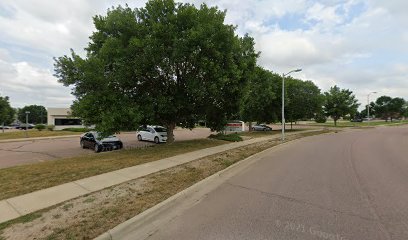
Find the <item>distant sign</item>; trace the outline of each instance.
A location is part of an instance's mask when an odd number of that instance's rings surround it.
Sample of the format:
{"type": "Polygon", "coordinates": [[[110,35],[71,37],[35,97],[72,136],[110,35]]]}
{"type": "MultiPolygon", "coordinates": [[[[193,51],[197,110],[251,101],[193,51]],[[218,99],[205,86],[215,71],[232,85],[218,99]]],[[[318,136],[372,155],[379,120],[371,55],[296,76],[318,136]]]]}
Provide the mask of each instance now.
{"type": "Polygon", "coordinates": [[[240,132],[245,131],[245,123],[242,121],[231,121],[227,123],[225,127],[225,131],[234,132],[240,132]]]}

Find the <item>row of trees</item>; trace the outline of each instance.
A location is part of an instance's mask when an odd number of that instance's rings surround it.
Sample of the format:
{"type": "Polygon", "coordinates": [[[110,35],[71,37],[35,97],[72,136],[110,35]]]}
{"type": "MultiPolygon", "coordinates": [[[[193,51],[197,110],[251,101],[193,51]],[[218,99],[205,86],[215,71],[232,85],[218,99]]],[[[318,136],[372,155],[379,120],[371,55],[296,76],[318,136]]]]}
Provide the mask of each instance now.
{"type": "MultiPolygon", "coordinates": [[[[149,0],[143,8],[132,9],[127,6],[109,9],[106,16],[97,16],[93,18],[95,30],[86,49],[86,58],[81,57],[72,50],[70,56],[63,56],[55,59],[55,76],[66,86],[71,86],[76,99],[72,106],[73,114],[82,118],[85,124],[95,124],[97,130],[107,134],[125,129],[134,128],[140,124],[155,123],[163,125],[168,129],[168,142],[173,142],[173,131],[177,123],[191,129],[198,120],[205,120],[212,130],[221,130],[228,119],[242,119],[246,121],[271,122],[280,120],[281,82],[281,76],[260,67],[256,64],[259,53],[254,50],[254,39],[247,35],[240,37],[235,33],[236,27],[224,23],[226,12],[203,4],[199,7],[189,4],[177,3],[172,0],[149,0]]],[[[327,93],[321,94],[320,89],[310,81],[302,81],[288,77],[287,84],[286,115],[289,121],[327,115],[333,117],[336,123],[340,117],[356,112],[358,105],[351,91],[333,87],[327,93]]]]}
{"type": "Polygon", "coordinates": [[[30,112],[28,115],[28,122],[35,124],[42,124],[47,122],[47,112],[45,106],[35,105],[31,105],[23,107],[18,109],[12,108],[9,102],[9,97],[5,96],[5,97],[0,96],[0,126],[12,124],[11,123],[16,120],[25,123],[26,121],[26,111],[30,112]]]}
{"type": "MultiPolygon", "coordinates": [[[[370,110],[370,115],[375,117],[385,119],[383,120],[389,121],[387,120],[393,121],[393,119],[404,117],[408,117],[408,103],[403,98],[397,97],[393,98],[389,96],[382,96],[377,98],[375,102],[371,102],[369,106],[370,110]]],[[[361,111],[358,116],[364,117],[367,116],[367,105],[366,109],[361,111]]]]}

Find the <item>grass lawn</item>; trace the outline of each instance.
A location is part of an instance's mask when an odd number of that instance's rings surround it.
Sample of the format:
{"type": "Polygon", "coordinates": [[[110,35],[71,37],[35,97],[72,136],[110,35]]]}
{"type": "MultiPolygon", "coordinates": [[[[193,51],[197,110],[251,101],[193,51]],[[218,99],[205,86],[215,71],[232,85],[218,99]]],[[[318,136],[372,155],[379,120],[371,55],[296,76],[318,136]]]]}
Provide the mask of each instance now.
{"type": "MultiPolygon", "coordinates": [[[[259,137],[263,137],[273,135],[281,134],[281,130],[273,130],[271,131],[259,131],[243,132],[238,134],[241,136],[255,138],[259,137]]],[[[302,129],[288,129],[288,126],[286,126],[286,128],[285,132],[287,133],[294,132],[298,132],[307,130],[311,130],[306,128],[302,129]]]]}
{"type": "MultiPolygon", "coordinates": [[[[408,120],[404,120],[400,121],[392,121],[394,122],[387,121],[389,122],[381,121],[359,122],[342,121],[338,121],[336,126],[340,128],[345,127],[367,127],[383,125],[390,126],[394,126],[399,125],[408,124],[408,120]]],[[[312,122],[304,124],[306,125],[320,126],[329,127],[335,127],[333,121],[329,121],[325,123],[318,123],[312,122]]]]}
{"type": "MultiPolygon", "coordinates": [[[[280,144],[279,139],[268,140],[205,157],[192,162],[162,171],[109,188],[80,197],[63,203],[59,205],[30,214],[8,222],[0,224],[0,238],[6,239],[11,236],[22,239],[32,238],[37,239],[92,239],[112,228],[181,191],[233,164],[261,151],[280,144]]],[[[288,141],[300,138],[330,132],[325,130],[295,134],[287,137],[288,141]]],[[[207,140],[202,143],[209,142],[216,140],[207,140]]]]}
{"type": "Polygon", "coordinates": [[[176,142],[172,144],[162,144],[157,146],[140,149],[135,149],[116,151],[61,159],[32,164],[0,169],[0,200],[20,195],[69,182],[88,177],[120,169],[145,163],[197,150],[220,145],[228,142],[219,140],[209,139],[195,140],[176,142]]]}
{"type": "Polygon", "coordinates": [[[3,133],[0,129],[0,140],[19,139],[27,138],[46,137],[60,136],[71,135],[80,135],[81,133],[82,132],[62,131],[51,131],[47,130],[39,131],[35,129],[31,130],[27,130],[27,136],[25,130],[11,131],[7,131],[3,133]]]}

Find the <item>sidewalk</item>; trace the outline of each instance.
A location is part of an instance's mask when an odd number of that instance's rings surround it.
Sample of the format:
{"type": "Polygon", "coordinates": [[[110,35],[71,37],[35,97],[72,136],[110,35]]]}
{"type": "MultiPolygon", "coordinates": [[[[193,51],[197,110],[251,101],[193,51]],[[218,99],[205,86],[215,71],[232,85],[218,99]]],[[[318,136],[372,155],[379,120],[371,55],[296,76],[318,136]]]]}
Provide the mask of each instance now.
{"type": "MultiPolygon", "coordinates": [[[[122,169],[75,181],[56,186],[0,201],[0,223],[2,223],[19,217],[63,202],[84,195],[135,179],[169,168],[193,161],[204,157],[222,152],[232,149],[267,140],[275,139],[279,139],[281,135],[276,135],[267,137],[255,138],[240,142],[236,142],[191,152],[163,159],[156,161],[122,169]]],[[[308,131],[302,131],[302,133],[316,131],[315,129],[308,131]]],[[[298,134],[295,132],[287,135],[298,134]]]]}

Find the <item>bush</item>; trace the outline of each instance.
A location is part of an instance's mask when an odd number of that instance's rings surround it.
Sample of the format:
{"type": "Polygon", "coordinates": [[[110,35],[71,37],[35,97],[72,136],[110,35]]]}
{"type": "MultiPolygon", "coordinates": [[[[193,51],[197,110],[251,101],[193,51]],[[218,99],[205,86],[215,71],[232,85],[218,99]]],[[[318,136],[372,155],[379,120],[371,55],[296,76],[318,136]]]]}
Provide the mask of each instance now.
{"type": "Polygon", "coordinates": [[[315,118],[315,122],[318,123],[326,123],[327,119],[326,116],[325,116],[322,114],[316,114],[315,118]]]}
{"type": "Polygon", "coordinates": [[[55,125],[47,125],[47,129],[50,131],[53,131],[55,127],[55,125]]]}
{"type": "Polygon", "coordinates": [[[41,131],[47,128],[46,127],[44,124],[38,124],[33,127],[39,131],[41,131]]]}
{"type": "Polygon", "coordinates": [[[62,131],[66,131],[77,132],[86,132],[92,130],[88,128],[64,128],[66,129],[62,129],[62,131]]]}
{"type": "Polygon", "coordinates": [[[219,133],[215,135],[213,134],[210,135],[209,138],[220,140],[228,141],[233,142],[243,141],[243,140],[240,135],[236,134],[238,133],[229,134],[225,134],[219,133]]]}

